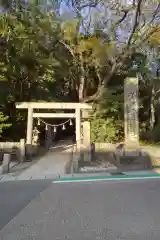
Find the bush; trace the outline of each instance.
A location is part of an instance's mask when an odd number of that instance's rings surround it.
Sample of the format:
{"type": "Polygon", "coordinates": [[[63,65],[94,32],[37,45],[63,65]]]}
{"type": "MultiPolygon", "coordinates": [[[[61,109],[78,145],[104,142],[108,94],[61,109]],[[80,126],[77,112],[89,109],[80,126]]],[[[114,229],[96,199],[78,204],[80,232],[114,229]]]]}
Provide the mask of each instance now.
{"type": "Polygon", "coordinates": [[[99,142],[115,142],[117,138],[116,132],[117,133],[115,125],[112,119],[94,118],[92,118],[91,121],[91,139],[92,143],[99,142]]]}
{"type": "Polygon", "coordinates": [[[2,135],[4,129],[7,128],[8,128],[12,125],[11,124],[6,122],[8,120],[8,116],[4,116],[4,115],[1,111],[0,113],[0,136],[1,138],[1,133],[2,135]]]}
{"type": "Polygon", "coordinates": [[[117,91],[116,87],[114,90],[108,88],[103,98],[99,103],[94,105],[93,108],[91,115],[91,138],[92,142],[111,142],[109,143],[121,141],[124,139],[124,119],[123,121],[124,113],[123,115],[124,110],[123,108],[124,104],[123,99],[124,99],[123,92],[121,93],[117,92],[117,91]]]}

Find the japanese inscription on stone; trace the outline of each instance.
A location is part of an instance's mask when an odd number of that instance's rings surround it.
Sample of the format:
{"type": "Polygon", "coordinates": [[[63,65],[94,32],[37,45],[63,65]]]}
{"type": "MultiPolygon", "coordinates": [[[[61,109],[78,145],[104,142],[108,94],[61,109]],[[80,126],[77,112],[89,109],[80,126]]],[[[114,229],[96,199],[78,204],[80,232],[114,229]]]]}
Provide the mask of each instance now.
{"type": "Polygon", "coordinates": [[[124,89],[124,107],[125,105],[124,111],[124,115],[125,123],[124,121],[125,127],[125,141],[127,145],[136,144],[138,144],[139,140],[139,132],[138,113],[138,79],[136,78],[128,78],[125,80],[124,89]]]}

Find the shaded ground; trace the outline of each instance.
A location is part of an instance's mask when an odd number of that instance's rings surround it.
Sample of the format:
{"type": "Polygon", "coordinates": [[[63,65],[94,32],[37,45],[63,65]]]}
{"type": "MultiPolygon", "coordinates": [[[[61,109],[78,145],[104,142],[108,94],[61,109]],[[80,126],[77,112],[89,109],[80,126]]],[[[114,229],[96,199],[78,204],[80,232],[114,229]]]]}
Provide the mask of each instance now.
{"type": "Polygon", "coordinates": [[[160,180],[156,179],[150,180],[132,180],[128,181],[120,180],[119,182],[115,181],[80,183],[54,183],[47,189],[41,193],[39,197],[30,204],[17,216],[15,220],[8,225],[1,233],[0,238],[2,240],[32,239],[37,240],[54,240],[52,239],[67,240],[91,240],[95,239],[108,240],[160,240],[160,231],[159,227],[160,223],[160,210],[159,206],[160,192],[160,180]]]}
{"type": "Polygon", "coordinates": [[[11,182],[0,184],[0,230],[14,217],[32,200],[43,190],[48,186],[51,181],[47,180],[41,181],[43,180],[38,180],[40,181],[31,181],[11,182]]]}

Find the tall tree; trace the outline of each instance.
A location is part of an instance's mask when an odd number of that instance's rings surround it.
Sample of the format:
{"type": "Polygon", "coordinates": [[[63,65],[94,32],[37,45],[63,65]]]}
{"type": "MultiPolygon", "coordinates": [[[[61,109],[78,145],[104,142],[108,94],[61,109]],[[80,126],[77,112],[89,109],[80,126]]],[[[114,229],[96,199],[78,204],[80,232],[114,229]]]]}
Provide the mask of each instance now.
{"type": "MultiPolygon", "coordinates": [[[[88,97],[83,101],[90,101],[99,97],[102,96],[109,82],[115,74],[124,72],[125,63],[137,52],[141,51],[143,52],[149,41],[151,41],[158,33],[160,29],[158,22],[160,11],[160,5],[159,1],[151,0],[153,1],[145,0],[133,0],[128,2],[128,5],[122,1],[116,0],[104,1],[96,1],[92,0],[84,1],[76,1],[72,0],[72,5],[75,10],[78,14],[77,15],[84,23],[83,12],[84,9],[94,8],[94,11],[90,11],[90,22],[89,27],[94,27],[94,25],[101,27],[100,32],[104,33],[106,40],[114,44],[114,49],[112,57],[104,64],[108,66],[108,74],[104,77],[103,82],[100,88],[98,88],[94,95],[88,97]]],[[[89,32],[92,29],[88,29],[89,32]]]]}

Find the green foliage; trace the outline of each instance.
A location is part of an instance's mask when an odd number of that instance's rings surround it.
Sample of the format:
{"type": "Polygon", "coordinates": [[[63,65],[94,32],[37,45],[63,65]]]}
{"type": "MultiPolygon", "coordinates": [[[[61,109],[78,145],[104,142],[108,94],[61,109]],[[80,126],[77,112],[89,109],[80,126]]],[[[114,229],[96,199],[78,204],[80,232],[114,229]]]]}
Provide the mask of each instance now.
{"type": "Polygon", "coordinates": [[[55,49],[55,41],[57,41],[58,36],[60,28],[54,13],[48,14],[43,14],[39,8],[32,5],[27,8],[22,5],[19,12],[13,8],[11,14],[1,14],[0,19],[0,78],[5,79],[9,82],[10,88],[10,94],[12,97],[12,101],[20,100],[31,100],[33,96],[33,92],[35,93],[37,89],[42,89],[45,93],[45,89],[43,85],[46,81],[55,82],[53,77],[55,68],[58,64],[54,56],[53,50],[55,49]]]}
{"type": "Polygon", "coordinates": [[[105,96],[102,101],[98,104],[94,106],[93,111],[91,114],[91,138],[93,142],[117,142],[123,139],[123,130],[124,126],[123,119],[123,94],[118,93],[116,90],[107,89],[105,96]]]}
{"type": "MultiPolygon", "coordinates": [[[[157,47],[159,43],[159,27],[154,24],[149,24],[150,20],[147,16],[138,16],[137,22],[135,31],[129,24],[133,19],[135,23],[137,3],[132,8],[124,9],[113,1],[103,5],[102,1],[102,11],[107,7],[111,15],[109,20],[104,18],[109,16],[103,13],[97,23],[98,29],[94,28],[95,22],[91,21],[91,29],[87,29],[85,34],[80,32],[80,28],[83,24],[85,20],[81,14],[81,9],[74,19],[65,21],[53,12],[45,12],[38,6],[37,1],[28,1],[29,4],[24,6],[24,1],[19,0],[15,0],[13,5],[10,1],[5,0],[0,3],[8,12],[1,12],[0,19],[0,78],[1,84],[0,93],[0,101],[15,125],[25,121],[26,113],[17,113],[14,108],[14,103],[18,101],[40,101],[38,100],[60,101],[64,100],[71,101],[99,101],[95,108],[91,119],[92,135],[92,141],[117,141],[123,138],[123,83],[119,81],[118,75],[122,75],[134,72],[146,72],[148,58],[142,54],[138,54],[144,52],[144,48],[150,44],[157,47]],[[118,49],[117,41],[119,38],[117,29],[121,28],[133,33],[129,42],[125,40],[118,49]],[[121,18],[125,11],[127,13],[125,19],[121,18]],[[115,82],[117,83],[110,88],[110,82],[115,82]],[[107,90],[106,94],[101,98],[106,88],[107,90]],[[134,62],[137,68],[132,69],[134,62]],[[146,19],[144,23],[138,22],[146,19]],[[118,19],[122,20],[118,23],[118,19]]],[[[76,1],[83,9],[82,5],[88,3],[88,7],[94,1],[82,1],[80,0],[76,1]]],[[[60,6],[61,0],[53,1],[56,10],[60,6]]],[[[5,120],[1,114],[2,121],[1,130],[8,126],[4,124],[5,120]]],[[[147,85],[145,79],[144,84],[147,89],[147,97],[149,92],[151,85],[147,85]]],[[[140,15],[145,14],[145,10],[142,11],[142,3],[138,11],[140,15]]],[[[151,1],[147,1],[147,8],[152,7],[151,1]]],[[[148,112],[149,107],[142,103],[148,112]]],[[[94,19],[93,15],[86,19],[94,19]]],[[[157,101],[160,96],[157,92],[157,101]]],[[[157,18],[158,10],[154,17],[157,18]]],[[[89,11],[91,15],[95,11],[89,11]]]]}
{"type": "Polygon", "coordinates": [[[123,86],[122,86],[118,85],[120,86],[108,87],[108,88],[104,94],[103,98],[99,103],[99,108],[101,113],[103,113],[103,115],[108,116],[108,115],[112,118],[116,119],[116,120],[120,119],[123,115],[124,101],[123,86]]]}
{"type": "Polygon", "coordinates": [[[4,129],[9,128],[11,125],[12,124],[8,123],[7,124],[8,116],[4,116],[4,115],[1,111],[0,114],[0,136],[1,138],[1,133],[2,135],[4,129]]]}
{"type": "Polygon", "coordinates": [[[112,119],[105,119],[97,116],[97,114],[95,114],[91,119],[91,140],[93,143],[98,142],[112,142],[116,141],[117,137],[116,136],[116,128],[114,123],[112,119]]]}

